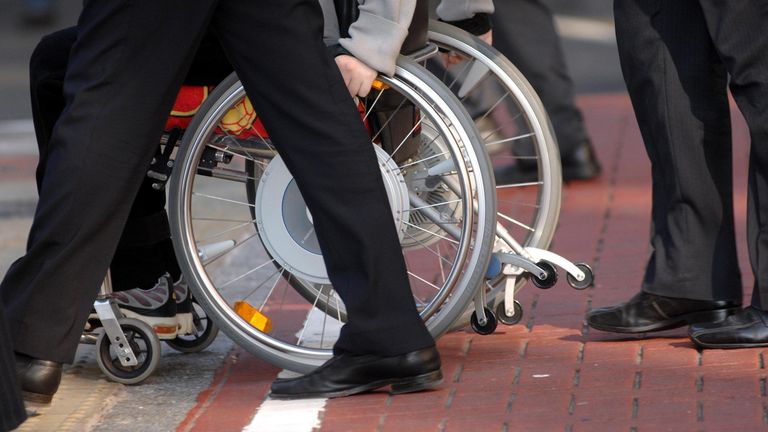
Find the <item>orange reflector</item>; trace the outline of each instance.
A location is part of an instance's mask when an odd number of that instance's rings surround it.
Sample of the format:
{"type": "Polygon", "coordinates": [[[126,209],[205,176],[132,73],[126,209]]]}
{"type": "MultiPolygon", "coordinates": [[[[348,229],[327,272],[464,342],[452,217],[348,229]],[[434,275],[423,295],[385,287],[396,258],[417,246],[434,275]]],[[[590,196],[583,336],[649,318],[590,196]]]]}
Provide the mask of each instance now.
{"type": "Polygon", "coordinates": [[[265,333],[271,332],[272,328],[271,320],[245,301],[237,301],[234,306],[235,312],[255,328],[265,333]]]}
{"type": "Polygon", "coordinates": [[[153,330],[159,335],[175,334],[177,331],[177,326],[161,326],[157,325],[153,327],[153,330]]]}
{"type": "Polygon", "coordinates": [[[390,87],[389,85],[377,79],[375,80],[374,80],[372,84],[372,88],[378,91],[381,91],[389,89],[390,87]]]}

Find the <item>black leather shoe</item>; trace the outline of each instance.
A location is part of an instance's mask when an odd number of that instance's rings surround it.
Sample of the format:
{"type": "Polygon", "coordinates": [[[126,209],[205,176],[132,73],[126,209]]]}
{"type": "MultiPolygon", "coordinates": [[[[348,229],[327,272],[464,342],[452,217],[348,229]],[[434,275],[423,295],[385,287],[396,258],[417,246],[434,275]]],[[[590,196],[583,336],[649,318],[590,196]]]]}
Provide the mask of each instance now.
{"type": "MultiPolygon", "coordinates": [[[[601,167],[589,142],[586,142],[569,153],[561,155],[562,179],[565,182],[580,180],[590,180],[598,177],[601,172],[601,167]]],[[[529,159],[519,158],[515,164],[501,167],[494,169],[495,180],[498,185],[533,182],[538,181],[538,166],[535,159],[529,159]]]]}
{"type": "Polygon", "coordinates": [[[616,306],[597,309],[588,313],[586,319],[589,326],[599,330],[622,333],[639,333],[664,330],[680,327],[690,324],[706,322],[719,322],[739,310],[740,304],[734,301],[706,301],[667,297],[641,292],[627,302],[616,306]]]}
{"type": "Polygon", "coordinates": [[[589,142],[586,142],[566,154],[561,155],[562,177],[565,182],[577,180],[590,180],[599,176],[601,171],[601,167],[596,157],[594,150],[589,142]]]}
{"type": "Polygon", "coordinates": [[[692,340],[697,346],[705,348],[743,348],[768,346],[768,312],[762,311],[753,307],[748,307],[718,323],[699,324],[693,325],[689,328],[689,334],[692,340]]]}
{"type": "Polygon", "coordinates": [[[59,386],[62,375],[62,365],[56,362],[45,360],[35,359],[25,355],[19,354],[15,357],[17,377],[22,389],[22,394],[25,401],[44,404],[50,403],[59,386]]]}
{"type": "Polygon", "coordinates": [[[335,356],[311,373],[297,378],[276,380],[271,387],[271,397],[277,399],[322,398],[342,397],[364,392],[391,385],[391,394],[415,392],[434,388],[442,382],[442,375],[439,355],[436,348],[432,347],[392,357],[381,357],[373,355],[361,355],[357,356],[344,354],[335,356]]]}

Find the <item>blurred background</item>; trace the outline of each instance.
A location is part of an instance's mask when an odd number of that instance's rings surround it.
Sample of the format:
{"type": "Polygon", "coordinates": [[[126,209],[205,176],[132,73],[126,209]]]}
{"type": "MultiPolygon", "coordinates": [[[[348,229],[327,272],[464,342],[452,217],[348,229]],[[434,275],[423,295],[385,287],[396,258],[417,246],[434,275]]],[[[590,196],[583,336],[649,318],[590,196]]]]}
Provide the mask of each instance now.
{"type": "MultiPolygon", "coordinates": [[[[46,15],[35,9],[35,2],[51,0],[0,0],[0,89],[0,120],[31,118],[28,93],[28,73],[27,68],[29,57],[40,37],[55,30],[75,24],[83,0],[53,0],[51,13],[46,15]]],[[[624,91],[619,69],[612,23],[612,0],[545,0],[555,13],[557,25],[561,35],[568,65],[579,93],[624,91]]]]}

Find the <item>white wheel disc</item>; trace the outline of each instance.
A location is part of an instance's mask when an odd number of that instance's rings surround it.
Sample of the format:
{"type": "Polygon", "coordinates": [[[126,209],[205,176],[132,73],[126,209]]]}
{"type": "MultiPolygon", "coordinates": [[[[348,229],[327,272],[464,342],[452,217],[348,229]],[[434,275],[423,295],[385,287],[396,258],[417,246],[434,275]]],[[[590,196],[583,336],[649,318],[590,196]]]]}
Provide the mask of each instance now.
{"type": "MultiPolygon", "coordinates": [[[[279,154],[269,164],[261,177],[256,194],[255,205],[256,223],[264,245],[274,259],[284,268],[295,275],[320,284],[330,283],[315,233],[312,218],[295,181],[279,154]]],[[[400,241],[406,228],[403,217],[409,209],[408,192],[405,182],[398,166],[386,152],[378,146],[374,146],[400,241]]]]}

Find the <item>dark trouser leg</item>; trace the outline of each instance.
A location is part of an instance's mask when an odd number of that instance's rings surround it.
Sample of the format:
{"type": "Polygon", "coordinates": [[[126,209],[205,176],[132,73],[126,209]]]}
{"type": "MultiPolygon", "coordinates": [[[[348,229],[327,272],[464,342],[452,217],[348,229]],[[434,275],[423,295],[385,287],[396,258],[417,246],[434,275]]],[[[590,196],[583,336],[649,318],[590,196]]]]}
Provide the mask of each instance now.
{"type": "MultiPolygon", "coordinates": [[[[120,245],[110,266],[112,271],[113,288],[117,290],[129,289],[135,287],[151,287],[163,273],[169,270],[176,279],[180,273],[171,247],[167,216],[164,209],[165,203],[165,192],[152,189],[152,180],[145,178],[134,201],[120,245]]],[[[55,125],[61,115],[66,102],[63,92],[63,83],[69,61],[70,51],[77,37],[77,27],[72,27],[51,34],[43,38],[34,51],[30,63],[30,89],[36,135],[40,157],[37,170],[38,190],[42,185],[49,153],[51,149],[50,142],[55,125]]]]}
{"type": "Polygon", "coordinates": [[[314,217],[315,227],[332,283],[346,305],[349,318],[335,347],[337,352],[367,353],[395,355],[431,346],[435,344],[417,314],[405,270],[405,266],[371,143],[333,61],[323,53],[321,12],[317,0],[264,0],[254,9],[252,0],[225,0],[220,3],[214,23],[218,36],[271,136],[293,174],[314,217]],[[258,38],[251,37],[254,28],[262,30],[258,38]]]}
{"type": "Polygon", "coordinates": [[[639,0],[614,0],[619,51],[624,75],[647,151],[652,163],[653,197],[651,244],[653,248],[643,283],[643,290],[658,295],[704,300],[741,300],[741,282],[736,253],[733,221],[730,125],[726,85],[726,72],[711,42],[700,6],[696,0],[681,0],[650,2],[639,0]]]}
{"type": "Polygon", "coordinates": [[[159,139],[161,129],[203,28],[207,25],[210,3],[173,0],[159,2],[136,1],[88,2],[80,18],[78,39],[73,47],[64,87],[67,103],[52,136],[40,192],[40,199],[31,231],[26,255],[14,263],[0,286],[5,301],[16,351],[33,357],[62,362],[71,362],[89,309],[114,252],[131,206],[159,139]]]}
{"type": "Polygon", "coordinates": [[[752,297],[752,305],[763,310],[768,310],[768,38],[763,30],[768,16],[768,1],[730,0],[726,2],[707,0],[700,0],[712,40],[730,75],[730,88],[738,106],[748,123],[751,141],[749,168],[748,209],[748,239],[751,264],[756,279],[752,297]]]}
{"type": "MultiPolygon", "coordinates": [[[[152,188],[153,180],[145,178],[133,203],[121,241],[111,264],[113,288],[117,290],[151,286],[167,271],[175,279],[179,277],[180,273],[170,240],[167,216],[165,212],[165,193],[152,188]]],[[[42,184],[53,129],[64,108],[63,80],[66,72],[71,48],[77,37],[77,27],[71,27],[45,36],[35,49],[30,62],[30,88],[34,122],[40,158],[37,171],[38,186],[42,184]]],[[[193,85],[213,85],[219,82],[232,71],[216,39],[207,33],[184,82],[193,85]]]]}
{"type": "Polygon", "coordinates": [[[493,36],[493,45],[516,65],[531,84],[539,96],[553,124],[561,154],[565,155],[588,140],[580,111],[575,107],[573,85],[565,64],[559,37],[554,27],[552,12],[539,0],[505,0],[495,2],[495,11],[492,17],[494,23],[493,36]]]}
{"type": "Polygon", "coordinates": [[[71,27],[43,37],[31,56],[30,63],[30,91],[32,112],[39,153],[39,161],[36,174],[37,185],[39,193],[42,182],[48,157],[49,144],[54,127],[65,105],[65,99],[63,93],[63,82],[69,60],[70,50],[77,36],[77,27],[71,27]]]}
{"type": "Polygon", "coordinates": [[[9,329],[5,319],[5,311],[1,300],[0,302],[0,430],[3,431],[14,429],[26,419],[25,409],[16,375],[16,369],[9,329]]]}
{"type": "MultiPolygon", "coordinates": [[[[142,1],[88,2],[81,17],[79,38],[73,49],[65,86],[67,105],[55,130],[27,253],[11,267],[0,288],[8,305],[15,350],[33,357],[63,362],[72,361],[82,325],[117,244],[134,197],[154,151],[164,121],[213,6],[213,1],[142,1]]],[[[416,313],[374,153],[339,74],[322,45],[321,13],[316,0],[265,0],[257,2],[221,0],[216,25],[267,127],[280,145],[313,214],[331,279],[348,307],[349,321],[336,348],[344,351],[398,354],[434,344],[416,313]]]]}

